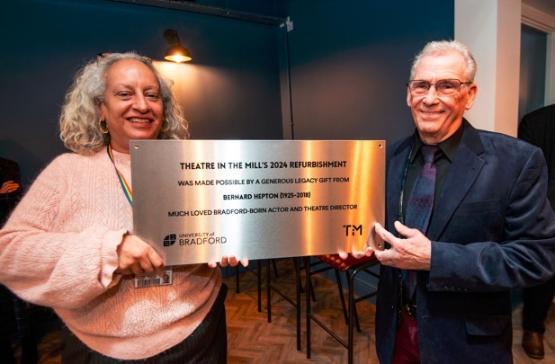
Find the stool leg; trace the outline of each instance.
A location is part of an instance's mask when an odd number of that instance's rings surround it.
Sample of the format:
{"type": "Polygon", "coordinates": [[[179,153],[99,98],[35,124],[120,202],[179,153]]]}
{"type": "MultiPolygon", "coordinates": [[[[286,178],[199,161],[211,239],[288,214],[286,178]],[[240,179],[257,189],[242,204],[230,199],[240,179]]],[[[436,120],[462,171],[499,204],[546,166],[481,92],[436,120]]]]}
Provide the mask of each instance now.
{"type": "Polygon", "coordinates": [[[335,274],[339,293],[340,300],[344,316],[345,322],[347,325],[348,323],[348,318],[347,309],[345,301],[342,287],[341,278],[338,270],[334,269],[335,274]]]}
{"type": "Polygon", "coordinates": [[[356,300],[354,300],[354,305],[353,305],[355,320],[356,327],[358,332],[360,333],[361,332],[359,318],[356,304],[356,300]]]}
{"type": "Polygon", "coordinates": [[[348,318],[349,316],[348,331],[348,364],[353,364],[353,352],[354,344],[353,340],[354,308],[354,283],[353,278],[354,278],[352,274],[348,274],[348,293],[349,311],[348,318]]]}
{"type": "Polygon", "coordinates": [[[240,293],[240,281],[239,272],[239,268],[237,265],[235,268],[236,287],[236,293],[240,293]]]}
{"type": "MultiPolygon", "coordinates": [[[[314,289],[312,285],[311,285],[309,291],[306,286],[304,290],[302,286],[301,287],[301,292],[303,292],[304,293],[306,289],[306,292],[310,292],[311,297],[314,302],[316,301],[314,289]]],[[[310,264],[310,259],[307,261],[303,259],[303,266],[299,268],[300,270],[305,269],[306,272],[306,265],[309,264],[310,264]]]]}
{"type": "Polygon", "coordinates": [[[277,267],[276,259],[271,259],[273,268],[274,270],[274,275],[277,279],[279,277],[277,267]]]}
{"type": "MultiPolygon", "coordinates": [[[[356,327],[358,332],[361,332],[360,326],[357,309],[356,306],[356,302],[355,300],[354,306],[353,313],[354,311],[355,321],[356,327]]],[[[345,274],[347,279],[349,279],[350,275],[354,274],[353,273],[353,272],[346,271],[345,274]]],[[[352,277],[354,283],[354,275],[352,277]]],[[[353,294],[354,296],[354,291],[353,294]]]]}
{"type": "MultiPolygon", "coordinates": [[[[310,289],[307,291],[310,292],[310,296],[312,297],[312,301],[315,302],[316,302],[316,300],[314,288],[312,284],[310,284],[310,289]]],[[[310,278],[310,275],[309,276],[310,278]]]]}
{"type": "Polygon", "coordinates": [[[301,336],[301,291],[302,289],[300,272],[298,258],[293,258],[294,267],[295,271],[296,291],[296,325],[297,347],[298,352],[302,349],[301,336]]]}
{"type": "Polygon", "coordinates": [[[257,259],[257,298],[258,312],[262,312],[262,297],[261,278],[261,261],[257,259]]]}
{"type": "Polygon", "coordinates": [[[267,283],[266,287],[267,303],[267,319],[268,323],[271,323],[272,319],[271,314],[271,274],[270,259],[266,260],[266,267],[267,283]]]}
{"type": "Polygon", "coordinates": [[[304,257],[303,259],[305,267],[306,282],[305,283],[306,292],[305,296],[306,302],[306,340],[307,338],[306,347],[307,349],[306,356],[309,360],[311,356],[311,303],[310,299],[311,283],[310,270],[309,257],[304,257]]]}

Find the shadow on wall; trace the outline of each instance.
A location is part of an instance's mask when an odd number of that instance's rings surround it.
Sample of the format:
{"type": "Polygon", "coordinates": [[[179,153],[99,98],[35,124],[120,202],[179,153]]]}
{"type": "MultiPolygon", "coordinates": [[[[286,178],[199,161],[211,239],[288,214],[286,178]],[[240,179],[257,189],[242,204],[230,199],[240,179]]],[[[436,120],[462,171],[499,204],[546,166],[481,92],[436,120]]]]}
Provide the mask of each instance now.
{"type": "Polygon", "coordinates": [[[281,121],[278,106],[274,99],[279,99],[278,89],[274,90],[274,98],[260,96],[275,88],[275,79],[260,76],[258,72],[247,69],[240,71],[195,64],[183,64],[155,61],[154,65],[172,84],[172,91],[183,110],[185,116],[189,123],[189,131],[192,139],[281,139],[281,121]]]}

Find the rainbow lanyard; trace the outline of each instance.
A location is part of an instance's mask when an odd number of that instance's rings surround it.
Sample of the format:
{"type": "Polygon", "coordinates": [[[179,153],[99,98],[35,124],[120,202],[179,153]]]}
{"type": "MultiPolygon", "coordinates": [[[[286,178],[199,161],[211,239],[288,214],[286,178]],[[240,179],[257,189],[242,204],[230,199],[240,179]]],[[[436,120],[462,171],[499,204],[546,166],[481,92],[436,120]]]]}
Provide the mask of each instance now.
{"type": "Polygon", "coordinates": [[[113,157],[112,148],[110,144],[108,144],[107,149],[107,153],[113,165],[116,172],[125,196],[132,207],[133,203],[132,191],[124,177],[119,171],[115,165],[115,163],[113,157]]]}

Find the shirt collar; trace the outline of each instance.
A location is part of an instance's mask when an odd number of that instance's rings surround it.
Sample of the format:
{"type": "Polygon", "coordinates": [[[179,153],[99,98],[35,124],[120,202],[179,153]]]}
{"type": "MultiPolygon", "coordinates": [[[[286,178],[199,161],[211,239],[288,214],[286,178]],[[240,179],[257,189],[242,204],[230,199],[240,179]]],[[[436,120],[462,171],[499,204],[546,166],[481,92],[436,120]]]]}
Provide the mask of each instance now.
{"type": "MultiPolygon", "coordinates": [[[[460,127],[449,138],[438,144],[439,149],[440,149],[444,156],[446,156],[450,163],[452,162],[456,151],[460,143],[463,134],[464,126],[463,122],[460,127]]],[[[414,134],[415,135],[412,155],[411,156],[410,163],[412,164],[419,153],[421,148],[424,144],[418,135],[416,130],[414,134]]]]}

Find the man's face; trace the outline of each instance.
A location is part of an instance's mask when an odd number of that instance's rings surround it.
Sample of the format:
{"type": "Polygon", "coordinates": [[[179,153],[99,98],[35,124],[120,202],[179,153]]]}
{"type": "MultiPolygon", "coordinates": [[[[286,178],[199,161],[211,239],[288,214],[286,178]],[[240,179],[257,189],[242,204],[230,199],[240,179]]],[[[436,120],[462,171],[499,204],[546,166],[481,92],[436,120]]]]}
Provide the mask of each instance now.
{"type": "MultiPolygon", "coordinates": [[[[461,125],[464,112],[472,106],[478,89],[475,84],[463,84],[458,91],[451,95],[439,95],[435,86],[430,88],[427,93],[420,95],[411,94],[410,89],[407,87],[407,103],[410,108],[415,125],[422,141],[427,144],[437,144],[443,141],[453,134],[461,125]]],[[[439,55],[430,55],[422,58],[416,67],[413,79],[427,81],[433,84],[440,80],[456,79],[464,82],[468,82],[465,75],[465,64],[464,57],[456,52],[452,51],[439,55]]]]}

